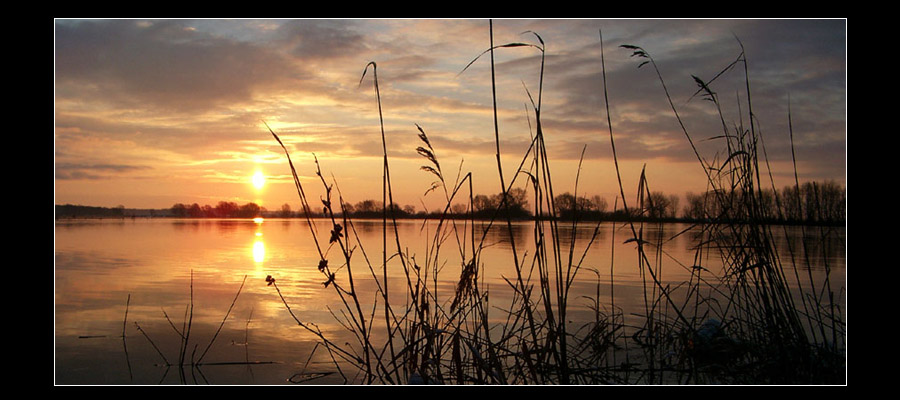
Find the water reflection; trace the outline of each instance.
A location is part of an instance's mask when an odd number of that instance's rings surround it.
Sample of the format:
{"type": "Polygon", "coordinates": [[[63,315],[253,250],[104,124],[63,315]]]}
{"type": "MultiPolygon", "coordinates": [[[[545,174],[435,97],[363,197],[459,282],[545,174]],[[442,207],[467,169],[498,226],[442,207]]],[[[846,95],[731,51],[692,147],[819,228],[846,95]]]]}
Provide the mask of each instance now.
{"type": "Polygon", "coordinates": [[[174,229],[180,231],[186,230],[197,231],[201,230],[208,231],[214,229],[221,233],[229,233],[237,231],[239,229],[261,224],[264,220],[261,218],[251,220],[245,219],[222,219],[211,218],[207,219],[173,219],[167,220],[174,229]]]}
{"type": "Polygon", "coordinates": [[[266,252],[265,245],[260,236],[253,242],[252,253],[254,262],[258,263],[262,263],[265,259],[265,254],[266,252]]]}
{"type": "Polygon", "coordinates": [[[511,237],[518,247],[533,233],[533,223],[514,222],[508,225],[505,221],[502,221],[491,224],[482,223],[480,224],[476,223],[476,237],[479,241],[484,234],[484,246],[497,246],[504,249],[511,249],[511,237]]]}
{"type": "MultiPolygon", "coordinates": [[[[162,220],[57,223],[55,247],[56,377],[59,384],[178,383],[179,374],[163,372],[156,349],[132,325],[137,321],[166,355],[180,353],[181,339],[171,325],[183,330],[189,304],[194,304],[192,343],[204,346],[222,329],[206,361],[214,362],[255,361],[279,363],[252,366],[258,373],[248,373],[247,365],[206,366],[201,382],[236,384],[282,384],[298,374],[297,362],[307,362],[317,341],[300,330],[285,309],[285,305],[264,279],[269,274],[278,279],[278,284],[293,309],[305,320],[344,334],[340,327],[335,328],[331,308],[341,300],[335,292],[324,288],[317,268],[319,255],[305,220],[162,220]],[[131,304],[127,318],[127,349],[118,341],[128,298],[131,304]],[[248,281],[223,327],[222,321],[245,274],[248,281]],[[104,334],[104,339],[81,339],[77,338],[104,334]],[[161,315],[166,309],[172,323],[161,315]]],[[[573,319],[581,318],[583,295],[628,310],[643,299],[642,279],[634,242],[624,243],[634,235],[622,224],[604,223],[582,263],[581,256],[597,226],[593,222],[579,225],[559,224],[562,263],[568,263],[569,242],[575,237],[573,262],[584,266],[572,287],[573,319]]],[[[647,251],[662,280],[675,286],[691,277],[683,268],[695,264],[694,231],[679,235],[688,225],[645,226],[643,239],[664,245],[665,254],[647,251]]],[[[505,278],[514,277],[507,224],[503,220],[488,231],[481,256],[492,303],[503,309],[511,296],[505,278]]],[[[371,262],[380,271],[382,236],[381,220],[352,221],[360,240],[351,236],[356,250],[352,263],[359,290],[375,294],[375,283],[366,277],[366,262],[371,262]]],[[[845,230],[809,238],[812,229],[805,229],[808,244],[826,248],[824,260],[812,259],[813,269],[825,262],[831,262],[835,289],[844,286],[845,230]]],[[[427,257],[438,222],[398,221],[397,225],[403,250],[421,261],[427,257]]],[[[441,291],[449,295],[460,277],[456,237],[450,232],[441,253],[441,291]]],[[[512,233],[521,264],[530,266],[534,257],[534,223],[512,223],[512,233]]],[[[795,250],[804,243],[802,229],[773,228],[779,249],[791,245],[795,250]]],[[[320,240],[332,229],[331,221],[313,221],[320,240]]],[[[463,243],[467,248],[473,226],[456,222],[463,243]]],[[[318,351],[311,362],[331,363],[326,352],[318,351]]],[[[705,268],[712,269],[717,257],[698,261],[705,268]]],[[[389,252],[393,246],[393,226],[387,226],[389,252]]],[[[475,224],[476,240],[480,240],[485,224],[475,224]]],[[[341,262],[335,249],[326,255],[335,263],[341,262]]],[[[400,272],[398,258],[389,261],[389,267],[400,272]]],[[[397,297],[403,292],[406,282],[398,279],[397,297]]],[[[329,376],[310,383],[325,383],[329,376]]],[[[396,272],[391,279],[403,276],[396,272]]]]}
{"type": "Polygon", "coordinates": [[[253,221],[256,226],[255,239],[252,248],[252,253],[253,259],[255,263],[260,264],[265,260],[266,250],[265,244],[262,238],[263,235],[262,230],[263,218],[254,218],[253,221]]]}
{"type": "MultiPolygon", "coordinates": [[[[841,269],[845,268],[846,248],[846,237],[844,228],[823,226],[799,226],[773,225],[765,227],[771,235],[772,242],[785,266],[823,271],[835,268],[841,269]]],[[[734,227],[724,227],[708,230],[693,229],[686,233],[690,239],[690,243],[695,249],[698,243],[704,243],[707,247],[712,240],[722,242],[740,244],[747,241],[733,238],[742,237],[748,228],[739,225],[734,227]]],[[[713,249],[713,251],[727,251],[727,248],[713,249]]]]}
{"type": "Polygon", "coordinates": [[[354,228],[360,236],[367,236],[377,234],[381,235],[382,229],[382,222],[379,220],[353,220],[352,223],[354,228]]]}

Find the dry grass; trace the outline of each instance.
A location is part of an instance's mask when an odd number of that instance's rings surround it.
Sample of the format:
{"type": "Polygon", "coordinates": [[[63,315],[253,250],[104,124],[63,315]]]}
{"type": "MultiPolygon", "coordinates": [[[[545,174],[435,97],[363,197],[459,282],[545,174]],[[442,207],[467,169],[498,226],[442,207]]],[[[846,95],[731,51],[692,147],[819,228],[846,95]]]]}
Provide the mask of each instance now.
{"type": "MultiPolygon", "coordinates": [[[[323,276],[323,287],[336,293],[343,309],[332,314],[356,341],[339,343],[325,336],[317,326],[296,316],[272,277],[270,282],[299,326],[314,334],[332,357],[358,370],[359,380],[336,368],[347,381],[371,384],[568,384],[843,383],[845,326],[830,283],[810,282],[795,295],[784,272],[798,269],[782,265],[757,198],[763,185],[759,163],[761,136],[753,124],[723,131],[726,155],[723,162],[702,158],[671,99],[660,71],[649,52],[635,45],[622,45],[654,70],[673,112],[705,173],[718,210],[727,210],[728,215],[707,215],[710,222],[694,226],[699,241],[689,280],[674,286],[663,282],[660,266],[666,238],[645,236],[645,222],[626,223],[639,260],[643,286],[643,310],[623,310],[600,301],[601,272],[581,265],[599,230],[599,223],[584,250],[564,245],[563,224],[577,225],[577,211],[571,222],[557,219],[550,161],[547,156],[541,121],[544,44],[539,34],[530,32],[540,44],[515,43],[494,45],[491,26],[490,46],[465,67],[490,54],[494,105],[494,131],[499,182],[503,200],[494,217],[481,223],[473,218],[472,173],[448,181],[424,128],[416,124],[422,144],[416,149],[426,162],[422,169],[436,178],[426,191],[442,193],[446,203],[423,258],[405,252],[394,214],[388,154],[382,121],[383,167],[382,255],[380,264],[370,260],[345,209],[336,181],[328,182],[316,168],[326,194],[322,202],[331,227],[327,245],[319,242],[309,203],[287,149],[275,132],[268,128],[285,152],[320,260],[317,268],[323,276]],[[541,56],[540,84],[531,104],[536,132],[515,173],[504,175],[500,155],[493,63],[495,50],[537,49],[541,56]],[[508,305],[493,305],[483,282],[482,252],[487,232],[495,223],[508,229],[515,277],[505,278],[512,296],[508,305]],[[527,245],[532,254],[520,253],[525,244],[515,242],[510,214],[501,212],[510,189],[523,182],[533,190],[535,215],[551,216],[534,222],[535,242],[527,245]],[[576,328],[569,325],[570,290],[576,279],[588,279],[585,270],[596,274],[597,292],[590,300],[594,319],[576,328]],[[444,254],[454,238],[461,272],[452,293],[439,292],[439,274],[449,258],[444,254]],[[725,273],[715,274],[701,264],[708,254],[719,254],[726,263],[725,273]],[[467,218],[451,220],[451,204],[464,198],[468,188],[467,218]],[[402,292],[389,291],[389,263],[401,270],[402,292]],[[362,293],[355,282],[362,276],[375,282],[374,292],[362,293]],[[641,314],[641,324],[625,325],[625,312],[641,314]]],[[[642,173],[635,203],[630,204],[619,174],[619,201],[627,215],[639,215],[653,208],[649,180],[642,173]]],[[[723,113],[711,84],[721,75],[744,66],[750,122],[754,120],[744,52],[708,83],[694,76],[699,92],[723,113]]],[[[379,117],[383,121],[376,62],[366,64],[360,86],[371,68],[379,117]]],[[[615,156],[615,133],[610,119],[604,60],[601,55],[610,142],[615,156]]],[[[611,283],[615,275],[613,258],[609,273],[611,283]]]]}

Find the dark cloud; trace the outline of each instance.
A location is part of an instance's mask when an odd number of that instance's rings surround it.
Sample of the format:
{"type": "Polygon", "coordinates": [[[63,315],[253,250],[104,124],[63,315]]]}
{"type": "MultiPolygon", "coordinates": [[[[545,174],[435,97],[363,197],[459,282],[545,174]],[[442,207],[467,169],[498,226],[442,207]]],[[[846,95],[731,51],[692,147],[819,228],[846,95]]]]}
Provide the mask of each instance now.
{"type": "MultiPolygon", "coordinates": [[[[487,21],[377,20],[210,21],[61,20],[56,23],[56,132],[58,179],[99,179],[139,172],[139,167],[98,160],[89,148],[94,143],[115,143],[127,149],[130,141],[143,150],[163,149],[189,160],[220,160],[244,152],[281,152],[259,121],[264,118],[285,128],[278,132],[293,154],[315,154],[349,164],[356,158],[382,157],[382,149],[371,72],[357,85],[367,61],[377,61],[390,158],[418,159],[415,123],[423,125],[439,155],[451,164],[461,157],[494,159],[489,60],[483,57],[461,76],[462,67],[487,48],[487,21]]],[[[538,42],[527,30],[539,33],[547,45],[543,86],[542,126],[551,159],[577,160],[586,144],[585,160],[611,158],[598,31],[602,27],[610,112],[619,160],[697,161],[665,94],[667,90],[689,134],[703,157],[710,160],[723,150],[722,123],[714,104],[694,95],[698,89],[692,74],[708,82],[746,50],[753,110],[769,159],[784,167],[792,158],[787,116],[790,107],[798,165],[813,178],[846,175],[846,20],[817,20],[495,20],[495,43],[538,42]],[[640,45],[652,54],[665,81],[665,90],[651,65],[644,65],[620,44],[640,45]]],[[[528,109],[532,124],[526,124],[523,107],[529,100],[524,88],[537,97],[540,54],[535,48],[502,48],[496,53],[501,146],[504,157],[520,157],[528,147],[535,111],[528,109]]],[[[744,65],[738,64],[711,84],[719,97],[725,124],[729,130],[749,121],[744,65]]],[[[117,158],[128,163],[153,165],[141,158],[117,158]]]]}
{"type": "Polygon", "coordinates": [[[63,180],[86,180],[109,179],[119,174],[137,171],[153,169],[151,167],[145,166],[118,164],[89,164],[67,163],[56,163],[56,179],[63,180]]]}
{"type": "MultiPolygon", "coordinates": [[[[666,98],[666,92],[651,65],[637,66],[647,60],[631,56],[633,51],[619,47],[622,43],[642,46],[654,57],[665,82],[665,86],[690,136],[706,158],[713,158],[721,149],[720,142],[706,139],[722,134],[722,118],[730,131],[741,124],[748,129],[748,99],[743,63],[738,63],[712,83],[722,106],[721,119],[714,104],[694,95],[698,88],[692,76],[710,81],[739,57],[743,43],[749,70],[750,94],[758,128],[766,133],[766,142],[770,155],[779,160],[789,160],[788,109],[790,105],[795,133],[795,145],[811,149],[803,154],[808,162],[819,164],[821,160],[844,159],[846,120],[846,43],[845,20],[819,20],[799,21],[785,20],[689,21],[667,20],[663,21],[578,21],[579,29],[586,32],[593,25],[604,27],[604,54],[611,115],[618,156],[625,159],[664,157],[672,160],[687,161],[697,159],[666,98]],[[798,127],[807,135],[798,135],[798,127]]],[[[599,41],[558,54],[548,53],[545,75],[544,97],[551,106],[544,108],[542,117],[546,131],[558,130],[586,135],[595,132],[607,138],[596,143],[609,147],[599,41]]],[[[508,62],[507,66],[524,68],[535,63],[533,55],[508,62]]],[[[579,157],[580,147],[576,149],[559,153],[567,157],[579,157]]],[[[552,35],[545,35],[549,50],[553,48],[552,35]]]]}
{"type": "Polygon", "coordinates": [[[378,63],[380,74],[379,79],[383,79],[384,82],[394,83],[412,81],[417,81],[421,82],[433,79],[446,79],[445,74],[437,72],[430,68],[437,62],[430,57],[418,55],[394,57],[378,63]]]}
{"type": "Polygon", "coordinates": [[[194,112],[225,104],[250,100],[255,90],[290,78],[297,69],[277,53],[258,46],[191,30],[184,21],[155,21],[148,23],[132,20],[74,21],[57,22],[55,35],[57,96],[63,97],[70,94],[89,95],[88,101],[112,103],[124,102],[135,108],[160,108],[172,111],[194,112]]]}
{"type": "Polygon", "coordinates": [[[243,140],[249,137],[265,137],[265,132],[258,128],[260,117],[253,113],[237,113],[224,122],[183,121],[177,124],[156,124],[144,122],[143,117],[132,120],[128,118],[107,118],[100,116],[72,114],[58,111],[55,121],[57,129],[56,138],[57,157],[64,157],[70,149],[81,146],[81,142],[89,138],[100,140],[109,139],[127,141],[147,148],[162,149],[192,157],[200,152],[221,150],[224,142],[243,140]]]}
{"type": "Polygon", "coordinates": [[[291,54],[302,59],[317,60],[315,59],[355,56],[361,51],[366,50],[362,34],[356,32],[354,28],[355,22],[350,20],[292,20],[281,25],[276,34],[280,41],[288,47],[291,54]]]}

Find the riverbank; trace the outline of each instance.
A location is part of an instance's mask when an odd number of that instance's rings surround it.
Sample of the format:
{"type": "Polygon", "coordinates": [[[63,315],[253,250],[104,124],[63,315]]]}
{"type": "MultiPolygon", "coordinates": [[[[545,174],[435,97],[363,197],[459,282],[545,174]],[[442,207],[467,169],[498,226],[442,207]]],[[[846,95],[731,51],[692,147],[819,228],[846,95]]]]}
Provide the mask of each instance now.
{"type": "MultiPolygon", "coordinates": [[[[131,209],[122,207],[108,208],[104,207],[73,205],[56,205],[54,220],[88,219],[121,219],[154,218],[209,219],[216,219],[207,217],[184,217],[174,215],[170,209],[131,209]]],[[[624,222],[707,224],[740,224],[746,221],[719,219],[715,220],[684,218],[658,218],[635,216],[629,216],[620,211],[612,213],[586,213],[574,219],[579,222],[624,222]]],[[[446,220],[456,220],[505,221],[506,217],[501,215],[495,216],[485,212],[476,213],[472,215],[462,214],[419,213],[413,214],[399,212],[393,217],[398,220],[422,220],[426,219],[435,220],[442,218],[446,220]]],[[[754,223],[769,225],[846,227],[846,221],[823,222],[819,221],[787,220],[775,218],[763,221],[754,221],[754,223]]],[[[259,216],[266,218],[303,219],[307,217],[301,213],[292,213],[288,216],[279,211],[262,211],[259,216]]],[[[356,220],[382,220],[382,213],[356,213],[348,217],[356,220]]],[[[555,219],[546,217],[520,216],[511,218],[512,221],[523,222],[538,220],[550,221],[555,219]]],[[[573,222],[572,216],[557,217],[556,221],[573,222]]],[[[326,218],[320,214],[311,214],[310,218],[326,218]]]]}

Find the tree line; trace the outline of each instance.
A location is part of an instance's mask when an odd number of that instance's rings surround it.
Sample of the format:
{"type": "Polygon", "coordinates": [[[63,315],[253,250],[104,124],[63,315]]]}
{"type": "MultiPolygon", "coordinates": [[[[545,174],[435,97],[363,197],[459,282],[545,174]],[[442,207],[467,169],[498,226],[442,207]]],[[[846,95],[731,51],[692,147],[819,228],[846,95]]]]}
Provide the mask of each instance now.
{"type": "Polygon", "coordinates": [[[757,219],[764,222],[792,223],[837,224],[846,222],[846,189],[832,180],[822,182],[807,182],[801,185],[788,185],[779,191],[768,189],[758,190],[751,196],[741,190],[712,192],[697,194],[689,192],[685,196],[687,203],[683,210],[683,218],[693,220],[705,220],[740,221],[748,218],[747,212],[753,212],[757,219]],[[745,207],[734,207],[733,204],[741,204],[745,207]]]}
{"type": "MultiPolygon", "coordinates": [[[[629,199],[629,207],[627,211],[620,204],[613,210],[609,210],[609,202],[601,196],[576,196],[568,192],[555,196],[552,204],[556,218],[564,220],[638,220],[684,222],[728,222],[754,220],[765,223],[811,224],[842,224],[846,218],[846,189],[833,181],[808,182],[799,186],[789,185],[778,191],[767,189],[755,191],[752,196],[740,190],[726,191],[711,191],[699,194],[688,192],[682,197],[657,191],[646,194],[643,199],[629,199]]],[[[435,217],[488,219],[493,218],[534,219],[535,215],[529,206],[528,195],[524,189],[514,188],[505,194],[501,193],[490,195],[479,194],[472,197],[470,201],[454,203],[444,215],[444,210],[418,211],[411,205],[400,206],[393,204],[386,211],[395,218],[431,218],[435,217]]],[[[382,201],[364,200],[356,203],[343,203],[343,211],[348,217],[365,218],[382,218],[382,201]]],[[[286,217],[303,215],[291,211],[289,205],[285,203],[279,216],[286,217]]],[[[553,214],[543,205],[538,219],[550,219],[553,214]]],[[[336,214],[341,215],[341,210],[337,208],[336,214]]],[[[320,213],[311,213],[312,216],[320,216],[320,213]]]]}
{"type": "Polygon", "coordinates": [[[262,216],[266,209],[252,202],[240,205],[234,202],[221,201],[215,206],[205,205],[201,206],[197,203],[189,204],[177,203],[172,206],[170,210],[173,217],[191,218],[253,218],[262,216]]]}
{"type": "MultiPolygon", "coordinates": [[[[368,199],[353,203],[343,203],[339,206],[334,207],[335,215],[359,218],[381,218],[385,215],[389,217],[400,218],[430,218],[443,216],[451,218],[473,217],[478,218],[489,218],[493,217],[504,218],[508,216],[515,219],[529,218],[533,215],[528,209],[528,203],[525,190],[521,189],[511,189],[505,196],[505,203],[503,194],[485,195],[481,194],[473,196],[471,200],[472,207],[463,203],[454,203],[444,214],[444,209],[436,210],[419,210],[413,205],[400,205],[393,203],[385,208],[382,201],[368,199]]],[[[281,210],[275,213],[276,216],[285,218],[306,216],[303,210],[294,211],[288,203],[281,206],[281,210]]],[[[310,210],[310,217],[320,217],[326,214],[324,205],[321,210],[310,210]]]]}
{"type": "Polygon", "coordinates": [[[643,199],[630,199],[628,212],[621,208],[607,212],[608,203],[601,196],[585,197],[564,193],[555,197],[554,205],[559,219],[603,220],[658,220],[676,222],[737,222],[751,220],[764,223],[799,224],[823,224],[828,225],[843,224],[846,220],[846,189],[833,181],[807,182],[801,185],[788,185],[777,191],[770,189],[757,190],[750,194],[741,190],[723,191],[711,191],[700,193],[687,192],[684,196],[685,204],[679,209],[680,200],[678,196],[657,191],[647,194],[643,199]]]}
{"type": "Polygon", "coordinates": [[[121,205],[112,208],[91,206],[84,206],[78,205],[66,204],[64,205],[56,205],[55,208],[56,218],[77,218],[96,217],[117,218],[121,218],[125,217],[125,207],[121,205]]]}
{"type": "MultiPolygon", "coordinates": [[[[610,212],[607,200],[601,196],[578,196],[565,192],[554,197],[553,205],[556,217],[565,220],[607,220],[616,221],[640,219],[677,222],[742,221],[752,218],[759,222],[797,224],[805,223],[820,224],[843,224],[846,219],[846,189],[833,181],[825,181],[786,186],[779,191],[768,189],[755,191],[752,196],[740,190],[697,193],[685,192],[683,207],[679,196],[658,191],[647,194],[643,200],[629,199],[628,213],[620,205],[610,212]]],[[[419,210],[414,206],[392,204],[383,211],[383,202],[369,199],[336,207],[336,214],[356,218],[380,218],[384,215],[395,218],[430,218],[533,219],[535,215],[529,206],[528,195],[524,189],[515,188],[505,193],[474,195],[469,201],[453,203],[448,210],[419,210]]],[[[278,211],[271,211],[252,202],[241,205],[235,202],[221,201],[214,206],[207,205],[176,203],[169,209],[151,210],[150,216],[167,216],[183,218],[240,218],[271,217],[292,218],[306,216],[303,210],[295,211],[285,202],[278,211]]],[[[67,205],[56,205],[56,218],[105,217],[125,217],[128,212],[122,205],[113,208],[67,205]]],[[[324,209],[308,210],[311,217],[325,216],[324,209]]],[[[548,219],[552,215],[543,204],[539,218],[548,219]]]]}
{"type": "MultiPolygon", "coordinates": [[[[799,224],[797,223],[836,224],[844,223],[846,216],[846,189],[833,181],[824,181],[785,186],[780,192],[769,189],[757,190],[751,196],[740,190],[697,193],[685,192],[683,207],[679,196],[658,191],[649,193],[642,199],[631,200],[627,213],[621,206],[610,212],[608,201],[600,195],[578,196],[565,192],[554,197],[553,205],[556,218],[567,220],[633,220],[637,219],[679,222],[725,221],[743,221],[752,217],[761,222],[799,224]]],[[[343,203],[335,214],[356,218],[380,218],[384,215],[395,218],[431,218],[436,217],[488,219],[495,218],[531,219],[535,217],[529,206],[528,195],[524,189],[514,188],[505,193],[491,195],[479,194],[472,197],[471,201],[452,204],[446,214],[441,210],[417,210],[415,206],[392,204],[385,210],[381,201],[368,199],[353,203],[343,203]]],[[[174,217],[251,218],[262,215],[287,218],[305,216],[303,211],[294,211],[286,202],[278,212],[271,212],[253,203],[242,205],[223,201],[214,206],[175,204],[170,211],[174,217]]],[[[320,217],[326,214],[323,210],[310,210],[310,216],[320,217]]],[[[543,208],[538,218],[547,219],[553,214],[543,208]]]]}

